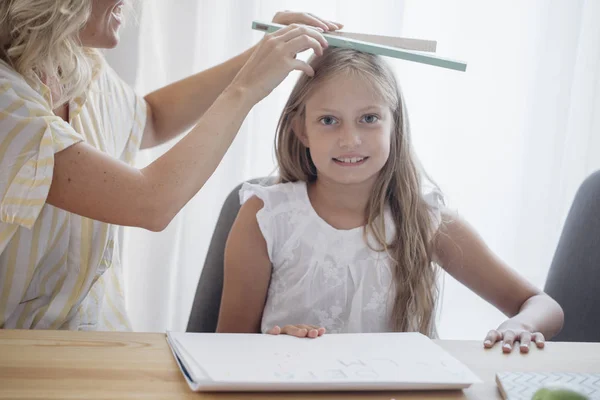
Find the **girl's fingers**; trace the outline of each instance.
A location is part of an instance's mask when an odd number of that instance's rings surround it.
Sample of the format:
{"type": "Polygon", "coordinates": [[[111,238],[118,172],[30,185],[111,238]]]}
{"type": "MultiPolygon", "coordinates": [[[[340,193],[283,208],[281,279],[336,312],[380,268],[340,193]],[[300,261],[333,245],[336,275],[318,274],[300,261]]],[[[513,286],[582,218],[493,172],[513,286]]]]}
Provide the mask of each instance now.
{"type": "Polygon", "coordinates": [[[512,350],[513,346],[516,336],[515,332],[511,330],[507,330],[503,332],[503,343],[502,348],[504,353],[510,353],[512,350]]]}
{"type": "Polygon", "coordinates": [[[492,348],[496,342],[502,341],[502,351],[505,353],[510,353],[517,344],[518,341],[519,345],[520,353],[526,353],[530,352],[531,342],[534,342],[539,349],[543,348],[545,344],[545,339],[542,333],[538,332],[532,333],[526,330],[519,329],[516,331],[509,329],[502,329],[501,331],[497,330],[490,330],[484,340],[484,348],[492,348]]]}
{"type": "Polygon", "coordinates": [[[318,327],[311,325],[306,325],[302,324],[304,325],[299,325],[297,326],[308,331],[306,336],[310,338],[315,338],[319,336],[318,329],[318,327]]]}
{"type": "Polygon", "coordinates": [[[317,326],[313,326],[311,327],[315,330],[316,334],[317,337],[322,336],[325,332],[325,328],[317,326]]]}
{"type": "Polygon", "coordinates": [[[274,326],[274,327],[270,329],[267,333],[273,335],[279,335],[281,332],[281,328],[278,326],[274,326]]]}
{"type": "Polygon", "coordinates": [[[527,353],[529,352],[529,348],[532,336],[531,333],[527,332],[522,332],[519,339],[520,345],[520,349],[521,353],[527,353]]]}
{"type": "Polygon", "coordinates": [[[316,330],[318,334],[318,336],[322,336],[325,332],[326,334],[326,329],[323,327],[318,326],[314,325],[308,325],[310,328],[316,330]]]}
{"type": "Polygon", "coordinates": [[[319,336],[318,331],[319,330],[314,329],[310,329],[308,332],[307,337],[311,338],[315,338],[319,336]]]}
{"type": "Polygon", "coordinates": [[[489,348],[493,347],[494,344],[502,339],[502,335],[496,330],[493,330],[489,331],[485,339],[484,340],[484,346],[485,348],[489,348]]]}
{"type": "Polygon", "coordinates": [[[292,325],[288,325],[283,328],[282,333],[284,333],[288,335],[299,337],[306,337],[308,331],[307,329],[292,325]]]}
{"type": "Polygon", "coordinates": [[[540,348],[540,349],[545,347],[545,339],[543,334],[539,332],[537,332],[532,335],[532,339],[536,344],[537,347],[540,348]]]}
{"type": "Polygon", "coordinates": [[[304,332],[306,332],[305,338],[306,337],[311,337],[311,331],[313,331],[315,330],[312,326],[304,324],[298,324],[300,325],[296,325],[296,328],[300,329],[304,332]]]}
{"type": "Polygon", "coordinates": [[[282,328],[275,326],[266,332],[268,333],[266,334],[277,335],[283,334],[287,335],[302,338],[306,337],[311,338],[316,338],[323,335],[326,331],[325,328],[312,325],[300,324],[298,325],[287,325],[282,328]]]}

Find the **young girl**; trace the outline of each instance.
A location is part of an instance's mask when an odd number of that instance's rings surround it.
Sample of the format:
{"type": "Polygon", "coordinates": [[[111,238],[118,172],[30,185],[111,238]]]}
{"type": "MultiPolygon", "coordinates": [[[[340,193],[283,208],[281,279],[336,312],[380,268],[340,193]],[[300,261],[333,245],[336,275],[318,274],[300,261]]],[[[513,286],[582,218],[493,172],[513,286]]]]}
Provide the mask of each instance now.
{"type": "Polygon", "coordinates": [[[240,193],[242,206],[229,236],[225,253],[225,275],[218,332],[261,332],[314,338],[327,332],[362,332],[417,331],[435,338],[435,315],[438,265],[511,318],[490,333],[483,342],[487,348],[499,341],[504,341],[503,349],[509,353],[515,341],[520,341],[522,351],[528,351],[531,340],[543,348],[544,337],[552,337],[562,328],[563,316],[560,305],[522,279],[493,255],[469,225],[444,208],[439,190],[425,190],[411,147],[409,127],[403,98],[392,72],[379,57],[351,50],[332,48],[310,62],[316,74],[300,77],[280,118],[276,146],[281,182],[273,186],[244,185],[240,193]]]}

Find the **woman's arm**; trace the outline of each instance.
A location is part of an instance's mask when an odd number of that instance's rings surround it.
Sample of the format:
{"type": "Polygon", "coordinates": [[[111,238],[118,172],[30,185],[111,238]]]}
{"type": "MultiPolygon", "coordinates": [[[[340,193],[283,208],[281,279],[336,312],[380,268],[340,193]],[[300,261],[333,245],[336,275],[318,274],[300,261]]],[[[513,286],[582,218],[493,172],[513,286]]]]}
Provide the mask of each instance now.
{"type": "Polygon", "coordinates": [[[47,202],[52,205],[86,217],[114,224],[143,227],[155,231],[164,229],[181,208],[196,194],[215,170],[239,129],[249,110],[285,78],[295,68],[311,75],[315,72],[303,61],[295,59],[296,53],[311,47],[320,56],[327,41],[315,30],[292,25],[273,33],[266,35],[248,61],[228,88],[217,99],[188,135],[162,156],[147,167],[139,170],[120,162],[84,143],[76,144],[55,154],[53,177],[47,202]]]}
{"type": "MultiPolygon", "coordinates": [[[[145,96],[148,107],[148,121],[143,134],[141,148],[149,148],[163,143],[183,133],[197,122],[219,95],[230,83],[255,50],[255,46],[241,54],[219,65],[159,89],[145,96]]],[[[278,12],[273,19],[275,23],[287,25],[294,23],[312,26],[331,31],[341,28],[341,24],[331,22],[307,13],[293,12],[278,12]]]]}
{"type": "MultiPolygon", "coordinates": [[[[494,342],[504,339],[505,344],[509,342],[508,351],[512,347],[512,343],[515,339],[528,346],[533,334],[540,333],[547,337],[552,337],[560,331],[564,318],[561,307],[551,298],[536,288],[511,269],[488,248],[481,238],[467,222],[448,212],[442,212],[442,225],[434,243],[435,260],[451,275],[497,308],[510,318],[496,331],[491,331],[486,340],[494,342]],[[524,333],[526,337],[515,337],[524,333]],[[508,338],[502,334],[508,332],[508,338]]],[[[533,337],[534,341],[540,341],[543,345],[543,337],[533,337]]]]}
{"type": "Polygon", "coordinates": [[[56,154],[52,182],[47,200],[53,206],[96,220],[126,226],[136,226],[155,231],[164,229],[181,208],[197,193],[216,168],[253,104],[243,90],[233,88],[223,93],[192,131],[170,150],[147,167],[140,170],[130,166],[104,153],[85,143],[78,143],[56,154]]]}
{"type": "Polygon", "coordinates": [[[142,149],[153,147],[166,142],[184,132],[197,122],[216,99],[231,82],[240,69],[247,61],[256,48],[255,45],[243,53],[221,64],[187,78],[174,83],[157,90],[145,96],[148,112],[147,124],[144,130],[141,145],[142,149]]]}
{"type": "Polygon", "coordinates": [[[256,214],[263,206],[263,202],[255,196],[243,204],[230,232],[225,249],[224,282],[217,332],[242,333],[260,333],[262,316],[270,280],[272,266],[267,251],[267,245],[258,225],[256,214]]]}

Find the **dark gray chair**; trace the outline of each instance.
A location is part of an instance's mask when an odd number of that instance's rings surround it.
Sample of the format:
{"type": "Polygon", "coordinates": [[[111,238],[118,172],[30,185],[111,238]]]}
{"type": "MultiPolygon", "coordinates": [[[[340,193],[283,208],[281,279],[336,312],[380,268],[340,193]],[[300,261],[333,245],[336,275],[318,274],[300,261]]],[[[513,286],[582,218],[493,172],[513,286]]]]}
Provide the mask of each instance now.
{"type": "Polygon", "coordinates": [[[580,187],[575,197],[564,226],[550,269],[545,286],[545,291],[561,305],[565,314],[565,322],[562,331],[551,340],[558,341],[600,342],[600,170],[587,178],[580,187]]]}
{"type": "MultiPolygon", "coordinates": [[[[562,341],[600,342],[600,170],[587,178],[578,190],[563,229],[545,285],[545,292],[551,296],[562,306],[565,313],[565,323],[563,329],[553,340],[562,341]]],[[[230,230],[240,208],[238,192],[242,185],[238,185],[228,196],[222,208],[211,242],[195,296],[187,328],[188,332],[216,332],[223,282],[223,264],[225,244],[230,230]]],[[[275,183],[275,178],[264,178],[251,181],[268,185],[275,183]]]]}
{"type": "MultiPolygon", "coordinates": [[[[227,197],[222,207],[210,244],[195,295],[188,322],[187,332],[216,332],[222,292],[224,267],[224,254],[226,241],[240,208],[239,193],[242,184],[239,184],[227,197]]],[[[250,183],[259,183],[266,186],[273,184],[277,181],[278,177],[268,177],[251,180],[250,183]]]]}

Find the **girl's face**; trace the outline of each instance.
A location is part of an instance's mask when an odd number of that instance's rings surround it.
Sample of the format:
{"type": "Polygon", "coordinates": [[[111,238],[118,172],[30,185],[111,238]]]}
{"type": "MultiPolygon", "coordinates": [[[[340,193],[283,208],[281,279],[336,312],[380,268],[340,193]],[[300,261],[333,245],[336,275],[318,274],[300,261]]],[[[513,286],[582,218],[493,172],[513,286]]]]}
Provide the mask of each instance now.
{"type": "Polygon", "coordinates": [[[87,23],[80,33],[80,39],[83,46],[97,48],[113,48],[119,43],[119,31],[123,17],[123,10],[124,0],[92,0],[92,13],[87,23]]]}
{"type": "Polygon", "coordinates": [[[313,161],[318,171],[318,177],[342,184],[374,183],[379,172],[386,163],[390,153],[391,134],[393,127],[392,114],[389,105],[369,81],[355,74],[342,74],[328,80],[311,94],[305,104],[306,108],[304,129],[297,130],[301,141],[309,149],[313,161]]]}

